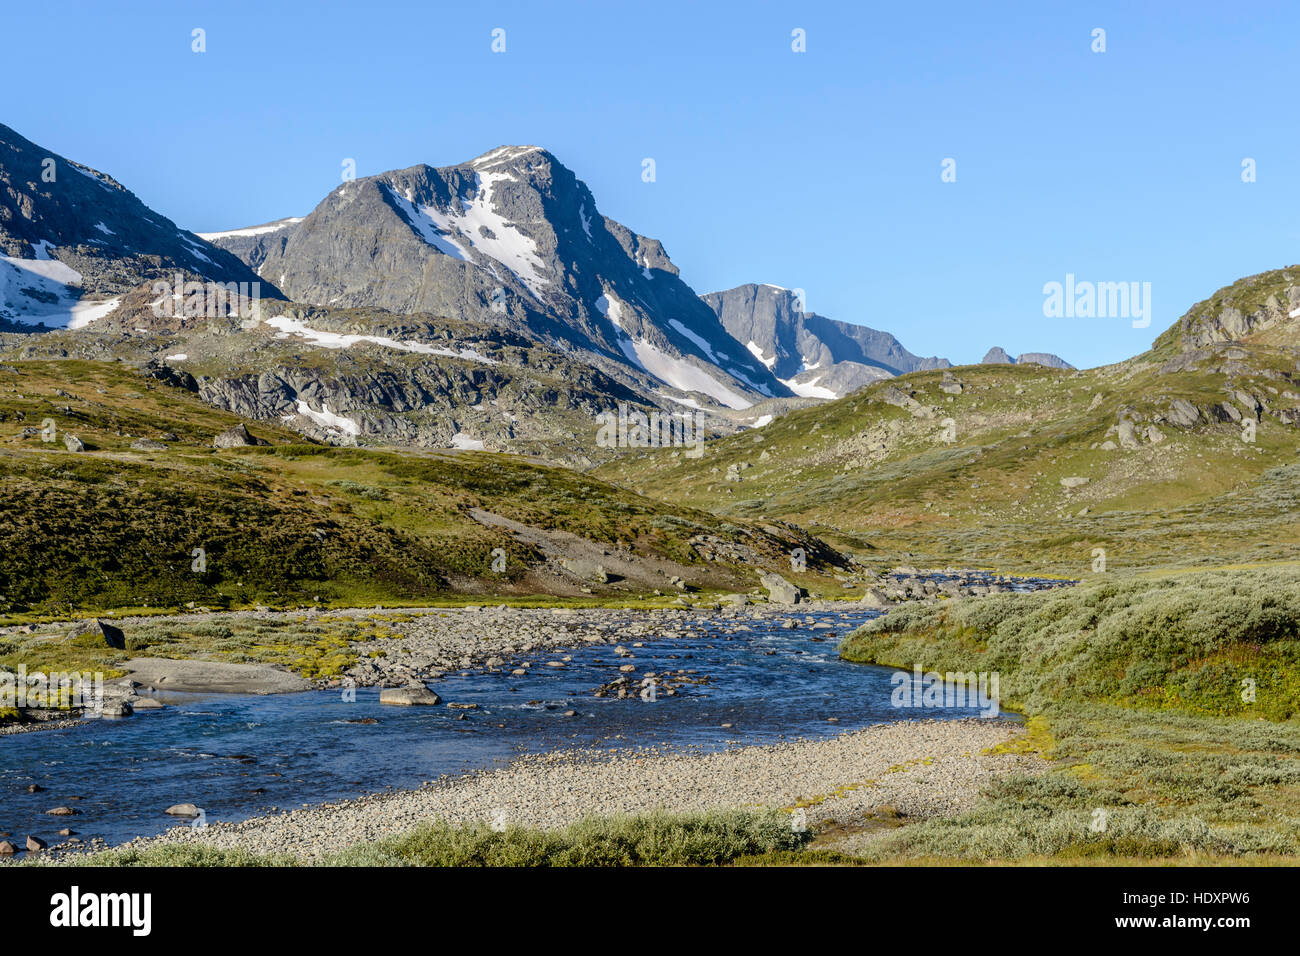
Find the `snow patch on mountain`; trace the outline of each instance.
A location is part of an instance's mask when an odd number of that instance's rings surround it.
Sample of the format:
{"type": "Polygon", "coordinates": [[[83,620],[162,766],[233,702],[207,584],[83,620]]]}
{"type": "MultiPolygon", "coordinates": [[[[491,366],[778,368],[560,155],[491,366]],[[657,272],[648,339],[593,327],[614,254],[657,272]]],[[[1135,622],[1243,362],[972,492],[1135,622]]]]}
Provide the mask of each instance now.
{"type": "Polygon", "coordinates": [[[80,273],[49,255],[49,249],[54,248],[47,240],[32,244],[38,258],[29,260],[0,255],[0,317],[27,324],[43,324],[50,327],[82,328],[114,311],[121,302],[118,298],[94,301],[83,299],[80,273]]]}
{"type": "Polygon", "coordinates": [[[452,447],[456,449],[465,450],[473,450],[482,451],[486,449],[483,440],[475,439],[463,432],[457,432],[452,439],[452,447]]]}
{"type": "Polygon", "coordinates": [[[545,266],[538,254],[536,242],[495,210],[492,193],[499,183],[514,180],[510,174],[484,171],[476,172],[476,191],[472,198],[459,197],[460,211],[446,211],[430,206],[415,207],[409,196],[400,197],[390,184],[389,189],[413,225],[429,243],[448,253],[447,244],[459,251],[458,257],[468,261],[469,257],[462,246],[447,237],[453,234],[464,239],[476,250],[506,267],[539,299],[544,287],[550,284],[550,278],[545,275],[545,266]],[[421,224],[426,218],[437,230],[421,224]]]}
{"type": "Polygon", "coordinates": [[[776,356],[769,358],[764,356],[763,349],[752,340],[750,340],[745,347],[761,362],[770,369],[776,363],[776,356]]]}
{"type": "Polygon", "coordinates": [[[447,255],[462,261],[470,262],[471,258],[467,250],[453,240],[444,235],[438,222],[437,210],[429,206],[417,206],[412,199],[412,192],[408,189],[405,196],[398,194],[397,189],[389,184],[384,184],[388,190],[394,203],[398,206],[408,222],[417,232],[425,242],[447,255]]]}
{"type": "Polygon", "coordinates": [[[195,233],[201,238],[207,241],[219,239],[260,236],[284,230],[303,221],[303,217],[290,217],[276,222],[260,226],[217,232],[195,233]]]}
{"type": "MultiPolygon", "coordinates": [[[[733,409],[749,408],[752,403],[724,385],[704,370],[681,358],[674,357],[646,340],[634,340],[625,334],[621,321],[622,305],[616,297],[607,292],[595,302],[597,308],[619,332],[619,345],[629,360],[660,380],[678,390],[700,392],[733,409]]],[[[685,327],[675,320],[670,320],[679,331],[685,332],[685,327]]],[[[696,338],[688,333],[688,337],[696,338]]]]}
{"type": "Polygon", "coordinates": [[[338,431],[353,437],[357,436],[361,430],[358,422],[330,411],[328,403],[324,403],[321,411],[315,411],[304,400],[298,400],[297,405],[297,411],[301,414],[327,429],[338,431]]]}
{"type": "Polygon", "coordinates": [[[835,391],[817,384],[825,376],[819,376],[809,382],[799,382],[796,377],[779,380],[800,397],[826,399],[834,399],[840,397],[835,391]]]}
{"type": "Polygon", "coordinates": [[[388,348],[415,353],[456,358],[496,366],[497,361],[470,348],[452,349],[409,340],[399,340],[388,337],[360,334],[348,334],[312,329],[302,321],[283,315],[264,320],[264,324],[280,330],[279,337],[285,338],[296,335],[306,339],[310,345],[333,349],[343,349],[362,343],[373,344],[388,348]]]}

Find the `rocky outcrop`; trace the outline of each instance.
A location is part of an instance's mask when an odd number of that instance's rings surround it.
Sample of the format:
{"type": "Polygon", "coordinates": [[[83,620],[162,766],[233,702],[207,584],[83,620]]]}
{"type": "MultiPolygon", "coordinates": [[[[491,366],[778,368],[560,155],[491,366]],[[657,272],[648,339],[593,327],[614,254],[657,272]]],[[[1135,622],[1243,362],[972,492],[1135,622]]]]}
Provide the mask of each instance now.
{"type": "Polygon", "coordinates": [[[75,624],[67,633],[67,640],[79,646],[92,647],[104,647],[114,649],[125,649],[125,635],[121,629],[100,619],[92,619],[75,624]]]}
{"type": "Polygon", "coordinates": [[[1189,352],[1205,349],[1220,343],[1237,341],[1278,328],[1291,328],[1300,316],[1300,266],[1292,266],[1242,278],[1230,286],[1217,290],[1211,297],[1196,304],[1156,341],[1156,347],[1166,346],[1189,352]]]}
{"type": "Polygon", "coordinates": [[[213,447],[217,449],[252,446],[269,446],[269,442],[251,434],[243,423],[240,423],[220,433],[213,440],[213,447]]]}

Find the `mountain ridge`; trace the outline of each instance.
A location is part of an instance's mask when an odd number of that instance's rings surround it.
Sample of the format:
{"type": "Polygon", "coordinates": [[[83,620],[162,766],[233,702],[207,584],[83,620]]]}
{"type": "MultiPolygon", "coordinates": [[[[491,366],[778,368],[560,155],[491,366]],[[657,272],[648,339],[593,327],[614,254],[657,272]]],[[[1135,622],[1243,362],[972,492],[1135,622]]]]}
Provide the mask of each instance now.
{"type": "Polygon", "coordinates": [[[772,370],[775,377],[799,396],[829,399],[838,398],[879,379],[922,369],[949,367],[948,360],[935,357],[921,358],[911,353],[890,333],[804,311],[798,292],[770,284],[747,283],[731,289],[703,294],[700,298],[713,310],[731,337],[772,370]]]}

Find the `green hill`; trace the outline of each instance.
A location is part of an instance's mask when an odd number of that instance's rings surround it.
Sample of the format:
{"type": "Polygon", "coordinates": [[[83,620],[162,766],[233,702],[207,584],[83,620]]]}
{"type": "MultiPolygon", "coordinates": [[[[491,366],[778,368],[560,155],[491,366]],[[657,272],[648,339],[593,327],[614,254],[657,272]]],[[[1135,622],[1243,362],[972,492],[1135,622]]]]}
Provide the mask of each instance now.
{"type": "Polygon", "coordinates": [[[474,452],[371,450],[304,444],[300,434],[257,423],[249,430],[269,444],[214,450],[213,437],[241,420],[119,363],[10,360],[0,370],[0,616],[84,614],[98,610],[208,606],[411,603],[458,595],[643,597],[659,589],[674,594],[673,577],[699,589],[750,590],[762,569],[788,567],[790,550],[804,548],[812,581],[842,561],[838,555],[797,528],[730,520],[644,498],[595,478],[514,456],[474,452]],[[157,447],[131,447],[144,438],[157,447]]]}

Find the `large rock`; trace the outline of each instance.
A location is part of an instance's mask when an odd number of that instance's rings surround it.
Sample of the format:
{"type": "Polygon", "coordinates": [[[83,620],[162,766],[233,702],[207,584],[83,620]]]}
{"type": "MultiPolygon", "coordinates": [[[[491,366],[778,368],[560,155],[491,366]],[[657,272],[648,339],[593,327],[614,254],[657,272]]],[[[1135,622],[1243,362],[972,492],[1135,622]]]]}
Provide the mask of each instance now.
{"type": "Polygon", "coordinates": [[[79,646],[100,647],[107,647],[115,649],[125,649],[125,636],[121,629],[100,619],[91,619],[75,624],[68,633],[68,639],[79,646]]]}
{"type": "Polygon", "coordinates": [[[1117,429],[1117,435],[1120,446],[1127,449],[1136,449],[1140,447],[1140,443],[1137,433],[1137,426],[1131,421],[1126,420],[1120,422],[1117,429]]]}
{"type": "Polygon", "coordinates": [[[608,582],[608,575],[606,569],[601,565],[588,560],[566,558],[561,560],[561,565],[571,573],[581,579],[603,584],[608,582]]]}
{"type": "Polygon", "coordinates": [[[217,449],[252,446],[266,446],[271,444],[267,441],[256,437],[249,432],[244,424],[240,423],[217,435],[213,441],[213,447],[217,449]]]}
{"type": "Polygon", "coordinates": [[[933,412],[901,389],[893,385],[889,385],[877,392],[876,397],[887,403],[907,410],[916,418],[928,418],[933,416],[933,412]]]}
{"type": "Polygon", "coordinates": [[[380,695],[380,704],[403,706],[435,706],[441,703],[441,697],[423,685],[411,685],[404,687],[383,689],[380,695]]]}
{"type": "Polygon", "coordinates": [[[18,852],[18,847],[10,841],[4,840],[0,842],[0,856],[12,856],[18,852]]]}
{"type": "Polygon", "coordinates": [[[891,602],[888,597],[881,589],[874,587],[868,587],[865,591],[859,603],[872,608],[884,608],[890,606],[891,602]]]}
{"type": "Polygon", "coordinates": [[[1242,421],[1242,414],[1231,402],[1222,402],[1212,407],[1211,414],[1220,421],[1233,423],[1242,421]]]}
{"type": "Polygon", "coordinates": [[[800,601],[802,594],[801,589],[775,572],[763,574],[760,580],[762,585],[768,592],[769,602],[781,604],[796,604],[800,601]]]}
{"type": "Polygon", "coordinates": [[[44,849],[48,846],[45,841],[35,836],[29,835],[26,841],[26,846],[29,852],[36,852],[44,849]]]}
{"type": "Polygon", "coordinates": [[[151,689],[206,693],[266,694],[295,692],[312,689],[312,683],[298,676],[267,665],[165,659],[161,658],[133,658],[122,665],[140,685],[151,689]]]}
{"type": "Polygon", "coordinates": [[[191,803],[183,803],[170,806],[164,811],[167,815],[190,818],[195,818],[199,816],[201,811],[197,806],[191,803]]]}
{"type": "Polygon", "coordinates": [[[1088,477],[1078,476],[1070,476],[1060,479],[1061,486],[1067,489],[1073,489],[1088,484],[1090,480],[1088,477]]]}
{"type": "Polygon", "coordinates": [[[64,443],[67,450],[71,452],[78,453],[85,451],[85,446],[82,440],[76,435],[69,433],[64,433],[64,443]]]}
{"type": "Polygon", "coordinates": [[[1193,427],[1202,420],[1202,415],[1197,406],[1183,399],[1175,399],[1172,403],[1168,417],[1170,422],[1176,426],[1186,428],[1193,427]]]}

